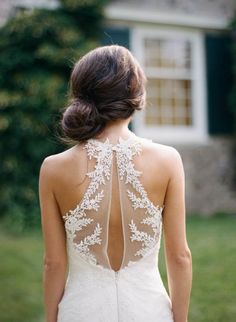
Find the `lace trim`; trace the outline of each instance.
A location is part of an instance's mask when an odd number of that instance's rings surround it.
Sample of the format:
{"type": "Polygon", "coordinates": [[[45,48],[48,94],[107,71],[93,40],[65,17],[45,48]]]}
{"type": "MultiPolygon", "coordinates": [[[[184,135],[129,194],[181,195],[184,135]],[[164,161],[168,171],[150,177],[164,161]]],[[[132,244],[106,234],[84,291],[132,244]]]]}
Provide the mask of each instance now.
{"type": "Polygon", "coordinates": [[[112,152],[106,148],[104,149],[100,146],[95,147],[89,140],[83,149],[87,149],[88,156],[90,159],[93,157],[97,159],[96,162],[95,169],[92,171],[86,174],[91,180],[88,189],[87,189],[81,202],[77,206],[74,210],[71,210],[62,217],[65,221],[65,226],[67,233],[68,238],[72,241],[74,248],[79,252],[81,256],[89,262],[96,264],[96,258],[90,251],[89,246],[96,244],[101,244],[101,240],[100,236],[102,231],[102,227],[97,223],[96,227],[91,235],[87,236],[79,242],[74,241],[77,232],[81,230],[90,224],[94,221],[92,218],[86,218],[86,210],[92,210],[98,211],[100,203],[104,196],[104,191],[102,190],[96,194],[93,198],[91,198],[93,194],[97,191],[101,184],[105,184],[106,180],[110,180],[110,173],[112,158],[112,152]]]}
{"type": "Polygon", "coordinates": [[[145,256],[149,254],[159,241],[159,237],[160,233],[162,218],[161,214],[164,207],[156,206],[151,202],[147,196],[147,194],[138,178],[143,172],[135,170],[132,161],[133,156],[137,153],[139,154],[141,150],[141,145],[138,141],[136,146],[135,144],[133,149],[128,149],[127,146],[122,146],[122,148],[117,150],[118,154],[117,156],[117,160],[120,178],[123,181],[125,177],[125,184],[130,183],[135,190],[141,195],[138,197],[132,192],[128,189],[126,190],[129,198],[131,200],[134,211],[139,208],[142,209],[146,209],[145,214],[149,215],[140,222],[142,223],[151,226],[154,234],[153,236],[144,232],[138,230],[133,220],[131,220],[129,226],[131,233],[130,239],[132,242],[135,241],[141,242],[142,248],[135,253],[135,256],[145,256]]]}

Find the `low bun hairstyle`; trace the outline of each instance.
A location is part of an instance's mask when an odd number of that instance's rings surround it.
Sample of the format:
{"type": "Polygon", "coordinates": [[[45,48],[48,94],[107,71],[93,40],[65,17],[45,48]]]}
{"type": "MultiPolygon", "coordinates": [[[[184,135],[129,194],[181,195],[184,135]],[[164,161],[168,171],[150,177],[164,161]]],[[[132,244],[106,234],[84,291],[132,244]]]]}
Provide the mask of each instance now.
{"type": "Polygon", "coordinates": [[[69,106],[64,108],[60,124],[64,137],[64,141],[71,142],[82,142],[99,134],[104,129],[108,122],[128,118],[137,110],[142,109],[145,103],[146,93],[145,87],[146,83],[146,78],[142,69],[137,61],[130,52],[129,50],[124,47],[116,45],[111,45],[97,48],[89,52],[84,56],[75,64],[70,77],[70,90],[71,102],[69,106]]]}

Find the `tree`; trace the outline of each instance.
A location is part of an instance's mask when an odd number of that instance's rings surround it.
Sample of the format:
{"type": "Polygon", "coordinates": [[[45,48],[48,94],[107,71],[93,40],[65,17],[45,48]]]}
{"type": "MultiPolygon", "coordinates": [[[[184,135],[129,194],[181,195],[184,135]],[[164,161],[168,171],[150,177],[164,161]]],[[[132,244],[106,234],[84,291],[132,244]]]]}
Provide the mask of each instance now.
{"type": "Polygon", "coordinates": [[[39,222],[38,179],[40,166],[44,158],[48,155],[63,151],[64,147],[57,138],[55,134],[55,126],[60,116],[60,112],[67,102],[68,82],[72,65],[84,53],[98,45],[103,17],[103,7],[106,1],[102,0],[61,0],[58,7],[54,10],[44,9],[26,10],[20,11],[0,29],[0,132],[1,136],[0,149],[1,166],[0,171],[1,180],[0,187],[0,215],[8,217],[16,225],[21,228],[39,222]]]}

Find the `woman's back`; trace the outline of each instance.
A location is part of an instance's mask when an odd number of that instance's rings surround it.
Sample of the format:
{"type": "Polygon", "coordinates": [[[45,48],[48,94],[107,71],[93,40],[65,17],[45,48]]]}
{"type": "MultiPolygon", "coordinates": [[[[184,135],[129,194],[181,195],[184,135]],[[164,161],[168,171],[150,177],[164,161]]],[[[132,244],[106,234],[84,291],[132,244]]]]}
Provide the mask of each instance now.
{"type": "MultiPolygon", "coordinates": [[[[170,156],[174,149],[170,147],[158,144],[131,134],[130,139],[123,139],[115,144],[111,142],[111,150],[107,149],[109,146],[109,137],[107,141],[94,139],[88,140],[89,144],[82,144],[76,145],[62,153],[52,156],[54,165],[54,190],[61,214],[65,220],[65,215],[70,218],[69,210],[75,210],[82,201],[92,181],[87,174],[95,170],[96,162],[103,168],[103,176],[106,171],[110,171],[109,178],[102,184],[97,187],[97,193],[102,190],[105,196],[97,203],[97,207],[103,207],[103,214],[100,215],[106,218],[105,225],[108,225],[107,238],[107,250],[111,268],[116,271],[121,267],[124,248],[124,240],[123,231],[128,229],[122,225],[122,216],[127,217],[127,210],[135,207],[135,201],[130,198],[136,196],[129,194],[129,199],[126,191],[120,191],[121,188],[135,194],[138,199],[141,203],[142,196],[137,189],[137,182],[147,194],[148,205],[155,206],[160,209],[163,208],[164,200],[170,175],[169,169],[171,161],[170,156]],[[120,163],[126,179],[127,175],[127,171],[130,171],[130,182],[125,184],[120,180],[121,176],[117,176],[119,172],[117,161],[117,157],[120,157],[120,163]],[[127,160],[127,153],[118,153],[114,147],[123,146],[128,150],[140,149],[135,152],[131,160],[127,160]],[[99,153],[95,152],[93,157],[89,157],[88,152],[89,145],[95,148],[95,150],[99,147],[104,155],[104,160],[97,161],[99,153]],[[113,148],[113,156],[108,165],[107,162],[113,148]],[[140,171],[142,175],[135,175],[136,171],[140,171]]],[[[95,191],[88,199],[92,200],[96,196],[95,191]]],[[[98,179],[99,173],[97,170],[95,179],[98,179]]],[[[145,208],[141,215],[145,218],[145,208]]],[[[86,215],[88,218],[91,214],[91,210],[86,215]]],[[[99,212],[99,208],[94,211],[99,212]]],[[[123,221],[128,221],[125,217],[123,221]]]]}

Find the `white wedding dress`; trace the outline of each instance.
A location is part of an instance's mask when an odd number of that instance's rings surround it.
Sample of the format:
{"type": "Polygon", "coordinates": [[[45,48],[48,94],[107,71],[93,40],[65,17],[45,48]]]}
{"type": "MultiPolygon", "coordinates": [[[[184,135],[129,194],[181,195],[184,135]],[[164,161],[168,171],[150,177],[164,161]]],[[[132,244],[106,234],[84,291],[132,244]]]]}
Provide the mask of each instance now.
{"type": "Polygon", "coordinates": [[[154,205],[150,200],[142,184],[142,171],[136,169],[134,161],[141,157],[142,144],[146,139],[134,135],[126,139],[119,138],[118,143],[114,144],[110,143],[108,138],[103,142],[93,138],[88,140],[84,147],[87,153],[88,159],[93,165],[93,170],[87,173],[89,184],[83,198],[75,209],[69,211],[63,216],[66,231],[69,263],[69,271],[64,293],[58,307],[58,315],[57,322],[173,322],[173,316],[171,302],[160,276],[158,268],[158,255],[160,246],[162,225],[162,214],[163,206],[154,205]],[[123,254],[122,263],[118,271],[112,269],[107,252],[109,231],[109,221],[111,214],[112,184],[115,177],[118,184],[117,192],[119,196],[123,235],[123,254]]]}

